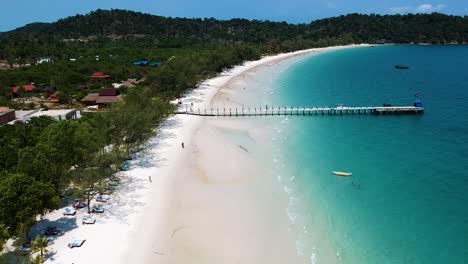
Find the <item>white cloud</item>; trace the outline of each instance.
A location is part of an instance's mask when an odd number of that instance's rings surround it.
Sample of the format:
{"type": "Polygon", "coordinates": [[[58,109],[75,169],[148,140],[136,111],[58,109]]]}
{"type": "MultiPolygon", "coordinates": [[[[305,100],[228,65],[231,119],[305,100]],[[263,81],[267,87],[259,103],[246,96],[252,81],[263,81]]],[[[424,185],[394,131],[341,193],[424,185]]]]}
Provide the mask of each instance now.
{"type": "Polygon", "coordinates": [[[430,4],[421,4],[414,10],[417,12],[421,12],[423,13],[428,12],[432,12],[440,10],[445,8],[447,6],[443,4],[434,5],[430,4]]]}
{"type": "Polygon", "coordinates": [[[446,8],[446,5],[442,4],[433,5],[431,4],[422,4],[416,7],[408,6],[400,6],[388,8],[391,13],[412,13],[410,12],[419,13],[425,13],[439,11],[446,8]]]}

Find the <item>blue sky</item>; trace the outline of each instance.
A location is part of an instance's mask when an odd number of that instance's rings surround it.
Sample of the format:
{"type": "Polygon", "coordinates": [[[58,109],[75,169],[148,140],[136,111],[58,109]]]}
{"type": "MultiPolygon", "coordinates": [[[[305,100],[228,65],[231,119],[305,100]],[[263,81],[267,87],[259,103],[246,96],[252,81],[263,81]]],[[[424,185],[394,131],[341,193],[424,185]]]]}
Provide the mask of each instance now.
{"type": "Polygon", "coordinates": [[[12,1],[0,0],[1,13],[0,20],[0,31],[7,31],[31,22],[51,22],[64,17],[77,14],[84,14],[96,9],[109,9],[113,8],[134,10],[159,15],[177,17],[213,17],[221,19],[226,19],[237,17],[252,19],[254,18],[263,20],[286,21],[296,23],[309,22],[316,19],[350,13],[377,13],[382,14],[436,12],[459,15],[468,15],[468,0],[190,0],[61,0],[16,0],[12,1]]]}

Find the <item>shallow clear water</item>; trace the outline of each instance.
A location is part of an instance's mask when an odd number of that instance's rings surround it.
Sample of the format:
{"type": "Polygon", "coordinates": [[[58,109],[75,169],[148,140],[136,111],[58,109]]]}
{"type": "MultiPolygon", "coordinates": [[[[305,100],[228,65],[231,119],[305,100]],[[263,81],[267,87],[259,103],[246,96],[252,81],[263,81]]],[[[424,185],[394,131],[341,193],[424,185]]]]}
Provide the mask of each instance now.
{"type": "Polygon", "coordinates": [[[468,61],[468,46],[386,46],[382,47],[349,49],[309,56],[283,69],[274,79],[272,103],[276,105],[329,106],[339,104],[350,106],[367,106],[388,103],[395,105],[412,105],[416,93],[420,94],[426,112],[422,115],[375,116],[370,115],[294,117],[277,117],[273,139],[276,150],[274,160],[278,167],[274,170],[290,197],[288,212],[297,238],[297,252],[310,262],[322,263],[468,263],[468,257],[468,61]],[[330,173],[334,170],[354,172],[351,178],[338,178],[330,173]],[[410,70],[395,70],[396,63],[410,66],[410,70]]]}

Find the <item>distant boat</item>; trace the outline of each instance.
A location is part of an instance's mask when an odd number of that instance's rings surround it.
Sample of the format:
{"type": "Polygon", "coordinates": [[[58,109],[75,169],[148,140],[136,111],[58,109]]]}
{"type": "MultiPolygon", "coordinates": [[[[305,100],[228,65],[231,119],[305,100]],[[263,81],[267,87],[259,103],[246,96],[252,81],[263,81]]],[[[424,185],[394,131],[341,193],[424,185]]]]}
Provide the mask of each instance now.
{"type": "Polygon", "coordinates": [[[347,177],[352,175],[352,173],[348,172],[343,172],[333,171],[332,173],[337,176],[347,177]]]}
{"type": "Polygon", "coordinates": [[[395,68],[398,69],[409,69],[409,66],[401,65],[395,65],[395,68]]]}

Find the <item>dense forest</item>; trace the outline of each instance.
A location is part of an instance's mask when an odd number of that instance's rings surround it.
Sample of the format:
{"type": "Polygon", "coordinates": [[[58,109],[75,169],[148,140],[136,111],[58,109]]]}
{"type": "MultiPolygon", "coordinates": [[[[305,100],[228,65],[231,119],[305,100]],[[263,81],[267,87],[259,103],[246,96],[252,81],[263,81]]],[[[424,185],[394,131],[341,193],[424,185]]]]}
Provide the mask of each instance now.
{"type": "Polygon", "coordinates": [[[382,39],[397,43],[424,42],[435,43],[468,42],[468,17],[453,16],[436,13],[428,14],[382,15],[373,14],[369,15],[353,14],[313,21],[308,24],[289,24],[285,22],[277,22],[241,19],[219,20],[212,18],[197,19],[179,18],[169,18],[125,10],[98,10],[86,15],[78,15],[66,18],[53,23],[34,23],[3,34],[8,40],[15,36],[47,42],[62,40],[95,40],[101,38],[107,38],[115,40],[143,39],[158,47],[191,46],[195,44],[206,45],[233,43],[264,43],[270,40],[288,41],[301,39],[316,41],[327,38],[346,38],[350,41],[358,43],[365,42],[370,43],[382,39]]]}
{"type": "Polygon", "coordinates": [[[7,238],[17,237],[29,242],[29,231],[37,216],[57,208],[65,202],[58,197],[73,185],[75,197],[88,199],[107,188],[106,180],[153,135],[157,126],[174,109],[168,102],[195,87],[202,81],[224,70],[248,60],[255,60],[264,55],[315,47],[356,43],[374,43],[383,40],[396,43],[468,43],[468,18],[440,14],[376,15],[353,14],[315,21],[305,24],[238,19],[231,20],[170,18],[122,10],[97,10],[89,14],[70,17],[51,23],[34,23],[0,35],[0,63],[4,66],[0,71],[0,105],[18,109],[38,107],[26,105],[12,99],[44,96],[40,89],[34,92],[12,94],[12,87],[34,83],[39,88],[54,86],[61,92],[57,106],[81,108],[80,101],[86,94],[131,78],[141,80],[133,89],[121,89],[125,101],[112,106],[105,111],[87,115],[79,120],[56,121],[48,118],[33,118],[30,122],[0,126],[0,202],[0,250],[7,238]],[[90,75],[97,71],[112,75],[112,80],[91,83],[90,75]],[[157,67],[135,66],[131,63],[142,59],[161,62],[157,67]],[[37,64],[36,60],[45,57],[52,58],[54,62],[37,64]],[[86,90],[78,89],[84,85],[88,86],[86,90]]]}

